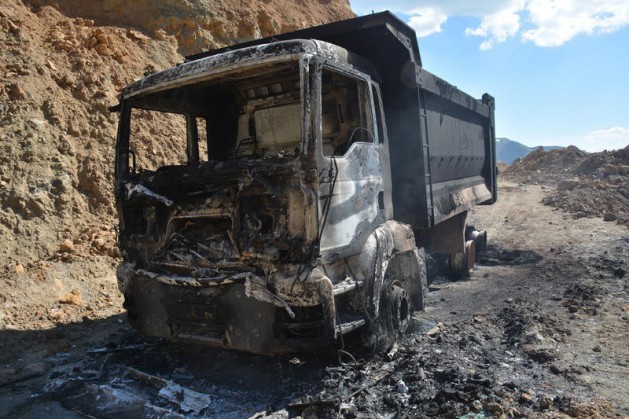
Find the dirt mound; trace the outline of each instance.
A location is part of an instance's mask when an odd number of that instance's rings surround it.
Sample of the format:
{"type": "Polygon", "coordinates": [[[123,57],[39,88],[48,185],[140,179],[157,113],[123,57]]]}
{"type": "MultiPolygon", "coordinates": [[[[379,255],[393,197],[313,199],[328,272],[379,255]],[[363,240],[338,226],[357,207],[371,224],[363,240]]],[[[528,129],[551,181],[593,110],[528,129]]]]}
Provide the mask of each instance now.
{"type": "Polygon", "coordinates": [[[577,218],[586,217],[601,217],[607,221],[616,221],[621,224],[629,225],[629,146],[619,150],[596,153],[587,153],[573,146],[562,149],[545,152],[540,148],[520,160],[516,160],[513,164],[501,173],[502,178],[516,182],[549,185],[554,190],[544,199],[544,203],[571,213],[577,218]]]}
{"type": "Polygon", "coordinates": [[[540,147],[522,159],[517,159],[505,170],[502,173],[503,178],[512,181],[517,181],[525,183],[547,184],[560,181],[574,176],[574,171],[587,157],[588,153],[573,146],[570,146],[564,149],[545,151],[540,147]]]}

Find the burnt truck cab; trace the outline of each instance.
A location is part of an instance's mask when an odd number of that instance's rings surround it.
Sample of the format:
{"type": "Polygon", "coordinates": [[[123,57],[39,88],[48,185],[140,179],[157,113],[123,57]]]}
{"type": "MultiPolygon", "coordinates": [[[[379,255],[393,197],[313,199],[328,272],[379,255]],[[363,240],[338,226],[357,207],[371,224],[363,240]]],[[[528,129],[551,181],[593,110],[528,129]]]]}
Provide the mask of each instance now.
{"type": "Polygon", "coordinates": [[[466,212],[474,206],[496,201],[494,99],[486,94],[479,101],[423,69],[414,31],[387,11],[190,56],[184,64],[148,76],[126,87],[117,108],[120,119],[116,151],[115,188],[119,222],[119,246],[123,260],[116,274],[131,324],[144,333],[165,338],[199,342],[256,353],[268,354],[329,348],[344,335],[359,329],[373,343],[388,342],[407,327],[413,310],[423,310],[426,290],[425,251],[447,257],[453,270],[466,271],[473,265],[475,245],[485,243],[485,234],[466,227],[466,212]]]}
{"type": "Polygon", "coordinates": [[[347,259],[361,253],[370,234],[392,216],[388,168],[387,138],[376,72],[366,61],[340,47],[315,40],[292,40],[244,48],[196,60],[146,77],[128,86],[122,94],[115,172],[121,253],[123,260],[116,274],[131,324],[148,335],[197,341],[258,353],[311,349],[330,345],[339,336],[365,324],[364,309],[375,315],[378,309],[365,297],[341,298],[364,283],[361,264],[347,259]],[[350,276],[352,262],[357,273],[350,276]]]}

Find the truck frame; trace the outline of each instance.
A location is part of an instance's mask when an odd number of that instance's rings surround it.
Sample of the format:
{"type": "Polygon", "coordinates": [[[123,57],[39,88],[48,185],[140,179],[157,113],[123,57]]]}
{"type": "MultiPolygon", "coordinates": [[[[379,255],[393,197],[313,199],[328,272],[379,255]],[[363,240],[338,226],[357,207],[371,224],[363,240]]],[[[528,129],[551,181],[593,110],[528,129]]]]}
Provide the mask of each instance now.
{"type": "Polygon", "coordinates": [[[115,167],[115,190],[119,221],[119,245],[123,261],[117,270],[118,286],[124,295],[129,321],[145,334],[181,341],[190,341],[261,354],[318,350],[333,347],[345,334],[361,330],[374,341],[393,338],[407,328],[413,311],[424,309],[426,289],[426,254],[445,254],[454,271],[467,271],[474,264],[474,248],[485,244],[485,234],[466,227],[467,210],[478,204],[492,204],[497,198],[493,98],[486,94],[479,101],[423,69],[415,32],[388,11],[253,41],[188,57],[184,64],[146,76],[126,87],[115,110],[120,114],[115,167]]]}

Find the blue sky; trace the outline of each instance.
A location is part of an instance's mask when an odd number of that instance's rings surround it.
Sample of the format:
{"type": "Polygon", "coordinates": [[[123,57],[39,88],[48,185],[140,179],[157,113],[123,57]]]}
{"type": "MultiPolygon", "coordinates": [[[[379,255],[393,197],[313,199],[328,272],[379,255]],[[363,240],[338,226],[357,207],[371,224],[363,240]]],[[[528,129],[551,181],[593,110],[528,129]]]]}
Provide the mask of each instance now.
{"type": "Polygon", "coordinates": [[[350,0],[352,8],[358,15],[389,9],[414,28],[419,36],[419,45],[424,68],[479,99],[486,91],[496,98],[496,131],[498,137],[507,137],[530,146],[541,145],[574,145],[589,152],[622,148],[629,144],[629,0],[402,0],[396,1],[350,0]]]}

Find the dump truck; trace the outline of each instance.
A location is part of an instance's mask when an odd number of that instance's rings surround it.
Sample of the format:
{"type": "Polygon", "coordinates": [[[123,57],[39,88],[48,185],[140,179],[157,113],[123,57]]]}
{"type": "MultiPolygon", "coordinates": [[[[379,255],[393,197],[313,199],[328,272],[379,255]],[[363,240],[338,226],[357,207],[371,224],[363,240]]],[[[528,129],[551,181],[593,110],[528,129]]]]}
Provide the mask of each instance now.
{"type": "Polygon", "coordinates": [[[475,246],[484,245],[486,234],[466,227],[467,212],[477,204],[492,204],[497,198],[493,98],[487,94],[477,100],[423,68],[415,31],[388,11],[239,44],[187,57],[183,64],[144,77],[126,87],[113,111],[119,114],[115,167],[115,191],[119,222],[119,245],[122,261],[116,272],[130,323],[142,333],[183,342],[196,342],[259,354],[332,349],[349,333],[365,336],[397,336],[408,327],[413,312],[425,309],[427,255],[439,255],[449,261],[452,271],[466,272],[473,265],[475,246]]]}

